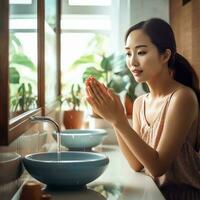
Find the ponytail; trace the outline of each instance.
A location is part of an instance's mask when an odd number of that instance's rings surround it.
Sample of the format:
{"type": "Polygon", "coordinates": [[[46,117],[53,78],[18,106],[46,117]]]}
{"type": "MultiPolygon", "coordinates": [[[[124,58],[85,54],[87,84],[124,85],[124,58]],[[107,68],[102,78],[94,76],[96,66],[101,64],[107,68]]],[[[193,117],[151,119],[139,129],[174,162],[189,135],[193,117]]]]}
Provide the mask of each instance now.
{"type": "Polygon", "coordinates": [[[172,64],[171,66],[169,62],[169,66],[174,72],[174,80],[175,80],[191,88],[195,93],[197,97],[200,106],[200,94],[199,85],[199,81],[198,77],[196,73],[189,62],[188,62],[186,58],[185,58],[181,55],[177,53],[175,53],[174,60],[173,66],[172,64]],[[171,67],[172,66],[174,67],[171,67]]]}

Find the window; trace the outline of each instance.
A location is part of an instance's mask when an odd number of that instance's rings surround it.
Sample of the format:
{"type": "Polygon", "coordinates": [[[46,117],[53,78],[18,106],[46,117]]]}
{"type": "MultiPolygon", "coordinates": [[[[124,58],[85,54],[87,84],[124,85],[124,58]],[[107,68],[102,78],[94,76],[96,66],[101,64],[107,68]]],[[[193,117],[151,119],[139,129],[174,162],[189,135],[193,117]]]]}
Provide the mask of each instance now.
{"type": "Polygon", "coordinates": [[[83,0],[85,1],[81,0],[69,0],[68,3],[69,1],[69,5],[74,5],[79,6],[77,5],[82,6],[110,6],[112,1],[110,0],[83,0]]]}
{"type": "Polygon", "coordinates": [[[35,109],[39,106],[37,105],[38,99],[38,92],[37,87],[38,83],[37,79],[38,71],[38,62],[37,64],[38,56],[38,42],[37,11],[37,1],[33,1],[28,5],[29,1],[24,1],[25,4],[17,4],[12,4],[16,1],[12,1],[9,5],[9,90],[10,88],[9,96],[10,118],[13,118],[27,111],[35,109]]]}
{"type": "Polygon", "coordinates": [[[46,1],[32,0],[2,0],[0,8],[0,39],[1,43],[0,48],[0,103],[0,145],[7,145],[19,136],[25,131],[32,126],[32,125],[28,119],[31,115],[38,114],[48,114],[50,104],[55,104],[57,96],[59,92],[59,30],[60,0],[50,0],[46,1]]]}
{"type": "Polygon", "coordinates": [[[57,68],[58,62],[58,58],[57,37],[59,34],[57,26],[57,18],[56,14],[57,12],[56,8],[57,0],[53,0],[49,1],[50,0],[45,0],[45,26],[44,32],[45,30],[45,54],[44,58],[45,66],[45,105],[53,104],[57,99],[58,92],[59,88],[58,89],[59,82],[59,78],[55,77],[55,76],[58,72],[58,66],[57,68]]]}
{"type": "Polygon", "coordinates": [[[62,95],[67,95],[67,91],[69,91],[72,83],[77,83],[84,87],[83,80],[83,73],[88,66],[94,65],[94,60],[88,60],[88,64],[76,66],[73,64],[82,56],[91,54],[95,55],[95,62],[101,62],[100,57],[104,54],[108,55],[112,52],[111,45],[111,32],[113,28],[112,17],[112,9],[113,9],[111,0],[87,0],[83,1],[79,0],[62,0],[61,25],[61,75],[62,95]]]}

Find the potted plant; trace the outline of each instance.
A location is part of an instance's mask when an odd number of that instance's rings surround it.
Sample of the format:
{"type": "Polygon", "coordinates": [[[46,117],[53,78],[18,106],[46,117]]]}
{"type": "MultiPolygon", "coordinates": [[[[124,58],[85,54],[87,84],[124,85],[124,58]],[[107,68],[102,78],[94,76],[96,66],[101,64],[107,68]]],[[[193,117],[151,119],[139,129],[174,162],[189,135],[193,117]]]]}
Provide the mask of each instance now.
{"type": "MultiPolygon", "coordinates": [[[[125,55],[123,54],[111,54],[111,55],[107,57],[103,56],[100,64],[100,68],[91,67],[87,68],[83,74],[83,81],[84,81],[90,76],[92,76],[104,83],[108,88],[110,88],[119,94],[119,93],[124,92],[125,96],[124,100],[125,112],[129,118],[132,114],[133,107],[133,103],[137,96],[135,91],[139,84],[136,82],[133,76],[129,70],[126,65],[125,59],[125,55]]],[[[142,88],[144,92],[148,91],[146,84],[142,84],[142,88]]]]}
{"type": "MultiPolygon", "coordinates": [[[[89,76],[92,76],[113,90],[118,94],[123,93],[125,94],[124,103],[126,113],[128,116],[132,115],[132,108],[134,100],[137,96],[135,92],[136,89],[140,84],[137,83],[129,70],[126,65],[125,59],[125,55],[121,53],[113,53],[107,56],[101,45],[103,42],[100,36],[95,36],[93,40],[89,42],[88,49],[91,49],[90,47],[97,47],[91,50],[93,51],[80,56],[72,65],[73,68],[79,67],[85,67],[82,78],[84,83],[89,76]],[[95,50],[99,48],[99,51],[95,50]]],[[[144,83],[142,85],[143,91],[146,92],[147,88],[144,83]]],[[[98,116],[93,113],[94,117],[98,117],[98,116]]]]}
{"type": "MultiPolygon", "coordinates": [[[[106,87],[110,88],[119,94],[120,93],[125,90],[127,83],[127,77],[120,77],[120,75],[114,72],[114,67],[117,66],[120,68],[125,68],[121,65],[124,65],[123,58],[121,55],[112,54],[108,56],[102,55],[102,57],[99,65],[86,68],[86,69],[83,73],[83,82],[85,82],[88,77],[91,76],[95,77],[96,79],[100,81],[106,85],[106,87]]],[[[94,113],[93,114],[95,117],[99,117],[94,113]]]]}
{"type": "Polygon", "coordinates": [[[70,91],[70,92],[66,97],[60,96],[58,100],[59,100],[61,107],[66,103],[67,105],[67,110],[66,108],[63,112],[63,124],[66,129],[77,129],[82,128],[84,120],[84,111],[80,109],[83,98],[82,92],[81,88],[79,84],[72,84],[70,91]]]}
{"type": "Polygon", "coordinates": [[[15,117],[24,112],[37,107],[37,98],[33,93],[32,86],[35,82],[34,81],[30,79],[31,82],[27,82],[20,74],[24,68],[30,69],[31,71],[35,71],[36,67],[29,57],[24,54],[22,45],[20,41],[16,36],[15,34],[11,33],[10,36],[10,53],[9,60],[10,64],[9,68],[10,100],[10,118],[15,117]]]}
{"type": "Polygon", "coordinates": [[[141,93],[145,93],[148,92],[148,88],[146,84],[144,83],[141,84],[136,82],[132,74],[126,65],[125,59],[125,55],[121,53],[120,58],[120,65],[115,63],[114,64],[116,65],[113,65],[113,72],[117,78],[118,79],[113,80],[113,81],[115,84],[120,83],[120,80],[123,79],[125,84],[125,87],[122,88],[126,91],[125,92],[124,105],[127,116],[130,117],[132,116],[133,104],[134,100],[136,99],[138,95],[136,92],[137,88],[140,87],[141,87],[141,93]]]}
{"type": "Polygon", "coordinates": [[[30,83],[27,84],[27,88],[25,84],[26,83],[22,83],[19,87],[15,96],[11,96],[11,109],[12,117],[14,117],[22,113],[31,109],[36,108],[37,104],[37,100],[36,96],[34,96],[32,91],[32,87],[30,83]]]}

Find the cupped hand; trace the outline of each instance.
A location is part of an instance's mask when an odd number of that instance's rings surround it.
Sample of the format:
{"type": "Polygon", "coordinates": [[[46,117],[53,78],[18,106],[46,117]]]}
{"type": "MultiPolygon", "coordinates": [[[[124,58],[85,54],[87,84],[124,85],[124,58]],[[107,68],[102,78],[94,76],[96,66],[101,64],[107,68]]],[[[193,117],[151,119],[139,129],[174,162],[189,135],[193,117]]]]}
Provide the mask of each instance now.
{"type": "Polygon", "coordinates": [[[88,102],[92,107],[95,112],[103,118],[109,122],[114,125],[115,124],[121,121],[121,119],[125,117],[125,114],[124,109],[119,97],[110,89],[106,87],[94,78],[93,77],[89,77],[86,81],[86,85],[87,99],[88,102]]]}

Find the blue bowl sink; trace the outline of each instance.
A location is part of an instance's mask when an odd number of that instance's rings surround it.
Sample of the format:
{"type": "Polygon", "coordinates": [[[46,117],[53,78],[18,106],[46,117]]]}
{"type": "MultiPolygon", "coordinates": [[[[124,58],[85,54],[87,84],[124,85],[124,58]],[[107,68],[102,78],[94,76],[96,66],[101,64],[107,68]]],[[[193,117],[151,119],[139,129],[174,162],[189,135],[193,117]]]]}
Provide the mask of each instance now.
{"type": "Polygon", "coordinates": [[[70,151],[72,152],[63,152],[59,153],[55,152],[50,152],[38,153],[30,154],[24,157],[23,162],[24,166],[31,176],[43,183],[48,185],[50,187],[60,187],[64,186],[73,187],[81,187],[94,180],[102,174],[106,168],[109,162],[109,158],[104,155],[99,153],[81,152],[76,152],[70,151]]]}
{"type": "MultiPolygon", "coordinates": [[[[107,133],[105,129],[66,129],[68,130],[61,131],[61,145],[62,145],[70,149],[78,150],[81,149],[90,149],[93,147],[97,146],[102,143],[104,139],[107,135],[107,133]]],[[[54,138],[56,139],[56,133],[53,133],[54,138]]]]}

